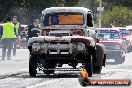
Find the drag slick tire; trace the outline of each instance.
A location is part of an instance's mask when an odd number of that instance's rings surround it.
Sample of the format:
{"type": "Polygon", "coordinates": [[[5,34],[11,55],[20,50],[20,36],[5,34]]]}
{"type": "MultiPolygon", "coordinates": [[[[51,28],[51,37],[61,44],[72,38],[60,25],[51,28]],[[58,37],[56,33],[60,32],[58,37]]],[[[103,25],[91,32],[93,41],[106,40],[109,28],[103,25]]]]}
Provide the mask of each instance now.
{"type": "Polygon", "coordinates": [[[35,77],[37,73],[37,69],[36,71],[37,67],[36,60],[36,56],[32,55],[31,55],[29,59],[29,72],[30,76],[31,76],[35,77]]]}
{"type": "Polygon", "coordinates": [[[92,77],[93,70],[92,72],[93,65],[92,67],[92,60],[91,62],[92,58],[91,60],[91,55],[87,55],[87,58],[85,60],[85,68],[88,73],[89,77],[92,77]]]}
{"type": "Polygon", "coordinates": [[[93,73],[98,74],[100,74],[102,69],[102,66],[93,66],[93,73]]]}

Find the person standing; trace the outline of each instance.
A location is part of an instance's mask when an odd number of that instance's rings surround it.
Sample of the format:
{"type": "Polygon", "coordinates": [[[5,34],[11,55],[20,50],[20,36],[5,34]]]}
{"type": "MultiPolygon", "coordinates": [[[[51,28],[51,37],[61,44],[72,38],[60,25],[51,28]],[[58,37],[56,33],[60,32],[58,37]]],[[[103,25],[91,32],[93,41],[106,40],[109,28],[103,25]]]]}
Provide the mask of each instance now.
{"type": "Polygon", "coordinates": [[[1,23],[0,25],[0,38],[1,40],[3,29],[3,27],[1,23]]]}
{"type": "MultiPolygon", "coordinates": [[[[20,28],[21,26],[19,22],[18,21],[18,17],[16,16],[14,16],[12,20],[12,22],[15,26],[16,30],[16,35],[18,39],[20,35],[20,28]]],[[[17,42],[15,40],[14,43],[13,48],[14,46],[13,50],[13,54],[15,57],[16,53],[16,50],[17,46],[16,48],[17,42]]]]}
{"type": "Polygon", "coordinates": [[[2,39],[1,37],[3,46],[2,49],[2,60],[4,60],[6,55],[6,48],[8,50],[7,53],[7,59],[10,60],[12,48],[13,48],[13,42],[15,41],[16,37],[16,32],[15,25],[10,21],[12,21],[11,17],[7,17],[6,20],[7,21],[3,24],[3,28],[2,39]]]}
{"type": "Polygon", "coordinates": [[[30,38],[34,37],[38,37],[38,36],[40,32],[39,21],[40,20],[36,19],[32,22],[34,23],[28,26],[28,34],[27,32],[28,36],[27,40],[30,38]]]}

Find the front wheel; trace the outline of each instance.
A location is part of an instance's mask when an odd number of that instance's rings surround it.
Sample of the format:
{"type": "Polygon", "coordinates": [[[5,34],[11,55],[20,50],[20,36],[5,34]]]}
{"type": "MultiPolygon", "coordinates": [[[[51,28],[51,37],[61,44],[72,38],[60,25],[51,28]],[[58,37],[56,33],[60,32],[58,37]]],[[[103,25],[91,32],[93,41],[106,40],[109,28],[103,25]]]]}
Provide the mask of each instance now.
{"type": "Polygon", "coordinates": [[[93,74],[92,67],[91,55],[87,55],[85,62],[85,68],[88,73],[89,77],[92,77],[92,72],[93,74]]]}
{"type": "Polygon", "coordinates": [[[35,77],[37,73],[37,69],[36,71],[37,67],[36,60],[36,56],[31,55],[29,59],[29,72],[30,76],[34,76],[35,77]]]}

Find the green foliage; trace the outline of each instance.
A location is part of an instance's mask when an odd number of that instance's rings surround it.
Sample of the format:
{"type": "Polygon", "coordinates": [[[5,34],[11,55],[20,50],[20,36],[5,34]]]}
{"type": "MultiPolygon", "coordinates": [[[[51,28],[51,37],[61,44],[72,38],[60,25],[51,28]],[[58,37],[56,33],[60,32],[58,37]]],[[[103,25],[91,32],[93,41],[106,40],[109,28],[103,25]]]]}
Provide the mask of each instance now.
{"type": "Polygon", "coordinates": [[[132,11],[126,7],[116,6],[115,5],[112,9],[112,10],[107,11],[103,14],[102,19],[102,26],[105,27],[110,27],[111,25],[118,26],[124,26],[130,24],[132,17],[132,11]]]}
{"type": "Polygon", "coordinates": [[[77,4],[79,0],[0,0],[0,23],[6,16],[10,15],[8,16],[12,16],[15,15],[19,17],[19,21],[22,23],[29,23],[35,18],[39,18],[40,20],[42,10],[43,10],[48,7],[64,6],[71,6],[71,7],[76,5],[77,4]]]}
{"type": "Polygon", "coordinates": [[[132,0],[103,0],[103,2],[105,2],[109,4],[112,4],[112,6],[120,6],[132,8],[132,0]]]}
{"type": "MultiPolygon", "coordinates": [[[[19,17],[19,21],[22,23],[31,23],[34,18],[39,18],[40,20],[41,15],[41,11],[48,7],[65,6],[71,7],[74,6],[81,6],[86,7],[92,10],[95,16],[95,20],[98,15],[96,11],[96,7],[100,6],[99,5],[99,0],[0,0],[0,23],[7,15],[11,16],[15,15],[19,17]]],[[[132,0],[102,0],[103,4],[102,5],[105,9],[105,10],[102,16],[102,26],[107,27],[107,26],[116,25],[123,26],[131,23],[132,13],[131,8],[132,10],[132,0]]]]}
{"type": "MultiPolygon", "coordinates": [[[[104,12],[102,12],[103,16],[102,14],[102,27],[111,27],[112,25],[117,26],[124,26],[130,24],[131,24],[132,20],[131,22],[132,18],[132,9],[131,11],[132,7],[132,0],[102,0],[102,5],[104,8],[104,12]]],[[[97,4],[98,3],[97,5],[99,6],[99,1],[101,0],[96,0],[97,4]]],[[[100,22],[97,22],[97,26],[98,24],[100,22]]]]}
{"type": "Polygon", "coordinates": [[[65,0],[65,1],[64,5],[69,7],[76,6],[79,1],[80,0],[65,0]]]}

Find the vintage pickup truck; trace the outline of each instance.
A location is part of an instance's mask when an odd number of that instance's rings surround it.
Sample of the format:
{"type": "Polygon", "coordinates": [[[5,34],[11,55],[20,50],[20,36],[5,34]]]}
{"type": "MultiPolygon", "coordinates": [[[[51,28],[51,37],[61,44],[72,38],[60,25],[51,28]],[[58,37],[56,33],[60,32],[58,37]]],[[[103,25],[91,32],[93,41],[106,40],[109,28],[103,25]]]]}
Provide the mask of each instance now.
{"type": "Polygon", "coordinates": [[[84,66],[90,77],[94,73],[101,73],[102,67],[103,66],[105,66],[106,54],[105,48],[103,44],[96,43],[96,36],[95,31],[93,28],[92,12],[88,9],[83,7],[53,7],[49,8],[46,8],[42,13],[43,27],[41,31],[41,36],[37,37],[34,37],[28,40],[28,48],[30,52],[29,67],[29,72],[30,76],[36,76],[37,72],[37,68],[42,71],[46,74],[53,74],[56,70],[59,71],[63,70],[64,71],[70,70],[75,71],[77,65],[80,63],[84,66]],[[67,64],[73,68],[60,68],[63,64],[67,64]]]}

